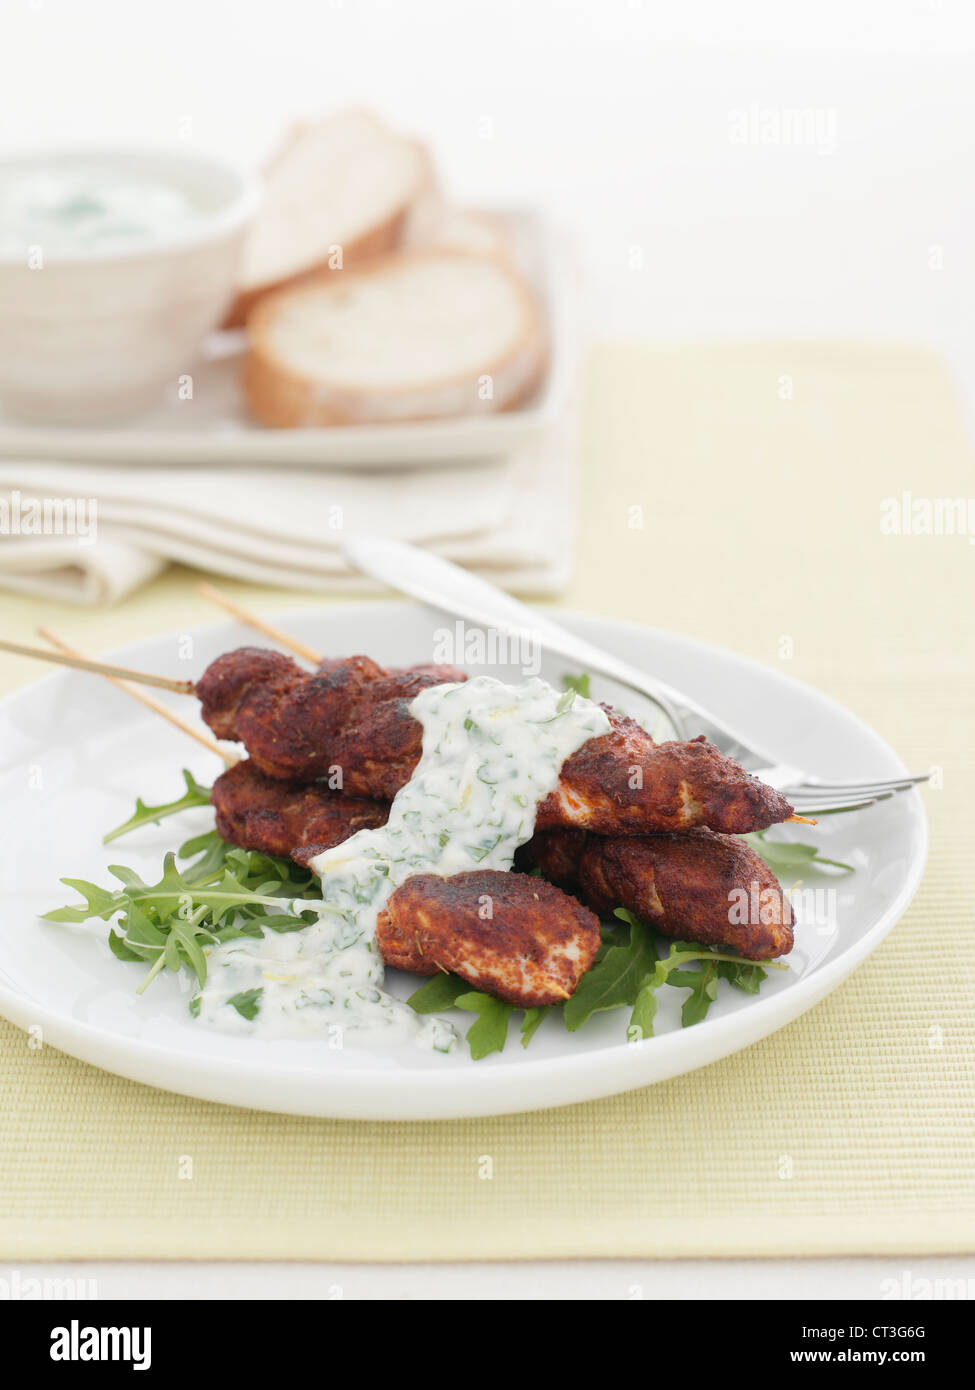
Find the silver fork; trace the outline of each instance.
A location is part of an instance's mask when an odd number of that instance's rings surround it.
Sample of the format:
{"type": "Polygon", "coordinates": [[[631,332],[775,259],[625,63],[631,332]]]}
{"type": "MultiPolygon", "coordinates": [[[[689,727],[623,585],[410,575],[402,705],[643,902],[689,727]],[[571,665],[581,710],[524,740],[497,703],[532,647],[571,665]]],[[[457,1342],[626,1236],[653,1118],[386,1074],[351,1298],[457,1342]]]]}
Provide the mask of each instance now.
{"type": "Polygon", "coordinates": [[[452,563],[409,544],[360,534],[347,540],[344,553],[351,565],[393,588],[484,629],[492,628],[545,648],[579,665],[580,670],[598,672],[646,697],[664,714],[677,740],[702,735],[748,771],[780,791],[800,815],[821,815],[861,809],[927,780],[929,774],[899,776],[876,780],[830,781],[774,759],[691,698],[571,632],[489,583],[452,563]]]}

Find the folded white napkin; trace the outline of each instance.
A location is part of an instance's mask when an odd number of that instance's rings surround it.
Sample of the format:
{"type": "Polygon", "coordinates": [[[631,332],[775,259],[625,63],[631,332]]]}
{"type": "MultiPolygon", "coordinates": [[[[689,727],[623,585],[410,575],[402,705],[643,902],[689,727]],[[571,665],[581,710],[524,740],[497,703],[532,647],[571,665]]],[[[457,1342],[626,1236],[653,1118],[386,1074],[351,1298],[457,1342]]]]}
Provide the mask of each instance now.
{"type": "Polygon", "coordinates": [[[82,549],[77,540],[67,537],[13,538],[3,535],[0,539],[0,587],[39,597],[87,604],[110,604],[155,577],[167,563],[164,559],[126,544],[103,538],[94,546],[82,549]]]}
{"type": "Polygon", "coordinates": [[[234,468],[0,461],[0,587],[82,603],[114,602],[151,578],[171,559],[216,574],[262,583],[318,590],[371,587],[345,566],[340,550],[345,536],[359,530],[414,542],[481,572],[503,586],[537,594],[556,594],[569,580],[573,533],[575,439],[572,422],[567,420],[543,440],[496,461],[387,473],[255,467],[234,468]],[[38,503],[72,501],[87,534],[37,534],[38,503]]]}

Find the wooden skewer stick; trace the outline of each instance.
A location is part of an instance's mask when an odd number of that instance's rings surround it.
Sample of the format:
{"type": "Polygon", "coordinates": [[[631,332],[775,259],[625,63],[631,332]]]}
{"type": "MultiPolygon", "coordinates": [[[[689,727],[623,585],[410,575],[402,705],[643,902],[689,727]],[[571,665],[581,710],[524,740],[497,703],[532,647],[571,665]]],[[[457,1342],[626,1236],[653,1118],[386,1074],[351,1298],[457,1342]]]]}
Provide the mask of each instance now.
{"type": "Polygon", "coordinates": [[[302,641],[245,609],[219,590],[208,584],[204,583],[197,586],[197,593],[202,597],[212,602],[242,622],[315,665],[321,662],[323,656],[302,641]]]}
{"type": "Polygon", "coordinates": [[[181,681],[107,664],[48,650],[0,640],[0,650],[90,672],[111,678],[145,684],[168,690],[178,694],[195,695],[195,685],[189,681],[181,681]]]}
{"type": "MultiPolygon", "coordinates": [[[[117,687],[163,718],[223,760],[228,767],[236,764],[238,757],[224,748],[214,739],[185,720],[157,698],[129,682],[113,677],[106,677],[117,687]]],[[[81,658],[82,654],[45,628],[37,628],[38,635],[54,647],[68,655],[81,658]]]]}

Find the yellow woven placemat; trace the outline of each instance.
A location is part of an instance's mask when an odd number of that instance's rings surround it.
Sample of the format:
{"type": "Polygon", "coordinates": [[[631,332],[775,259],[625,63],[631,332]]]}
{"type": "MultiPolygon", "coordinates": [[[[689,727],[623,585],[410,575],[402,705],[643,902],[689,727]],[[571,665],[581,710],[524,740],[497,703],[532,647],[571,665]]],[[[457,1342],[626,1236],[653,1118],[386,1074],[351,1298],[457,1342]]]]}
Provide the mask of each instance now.
{"type": "MultiPolygon", "coordinates": [[[[790,637],[789,671],[844,701],[892,742],[912,768],[943,767],[943,789],[927,793],[933,841],[929,869],[915,903],[881,949],[827,1000],[788,1028],[726,1061],[673,1081],[597,1103],[531,1115],[445,1123],[390,1124],[313,1121],[229,1109],[152,1090],[93,1069],[49,1048],[31,1052],[19,1030],[0,1023],[0,1256],[399,1259],[553,1256],[928,1253],[975,1249],[975,972],[971,877],[975,863],[971,809],[974,550],[966,536],[883,535],[882,499],[957,497],[975,490],[957,403],[939,362],[910,350],[786,346],[662,352],[616,345],[596,352],[587,383],[578,575],[566,603],[712,640],[775,665],[790,637]],[[183,1157],[192,1157],[192,1179],[180,1178],[183,1157]]],[[[56,612],[51,604],[1,598],[4,632],[24,638],[38,620],[66,628],[89,650],[212,616],[192,592],[193,576],[175,571],[113,613],[56,612]]],[[[309,601],[240,587],[239,595],[270,610],[309,601]]],[[[0,667],[0,683],[10,689],[35,673],[13,660],[0,667]]]]}

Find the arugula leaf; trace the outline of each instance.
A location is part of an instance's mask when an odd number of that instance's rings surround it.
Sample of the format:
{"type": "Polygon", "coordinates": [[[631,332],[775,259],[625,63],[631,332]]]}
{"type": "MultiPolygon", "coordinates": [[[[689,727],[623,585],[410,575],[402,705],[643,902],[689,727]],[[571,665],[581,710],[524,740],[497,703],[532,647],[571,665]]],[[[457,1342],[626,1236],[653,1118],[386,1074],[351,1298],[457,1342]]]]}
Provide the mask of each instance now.
{"type": "MultiPolygon", "coordinates": [[[[492,1052],[502,1050],[506,1042],[509,1020],[516,1007],[483,992],[473,991],[467,982],[454,975],[440,973],[430,979],[410,995],[407,1002],[417,1012],[423,1014],[440,1012],[455,1007],[479,1014],[479,1018],[468,1030],[466,1035],[473,1059],[478,1060],[492,1052]]],[[[523,1048],[529,1044],[548,1011],[547,1007],[538,1007],[525,1010],[520,1032],[523,1048]]]]}
{"type": "Polygon", "coordinates": [[[576,1031],[595,1013],[626,1005],[634,1005],[643,983],[655,960],[651,930],[639,919],[625,909],[617,909],[614,915],[631,926],[627,945],[611,945],[597,962],[583,977],[576,991],[563,1007],[564,1020],[568,1031],[576,1031]]]}
{"type": "Polygon", "coordinates": [[[207,878],[219,870],[227,861],[227,856],[231,848],[219,835],[215,829],[184,842],[177,850],[177,858],[181,860],[194,859],[194,863],[183,870],[185,876],[200,879],[207,878]]]}
{"type": "Polygon", "coordinates": [[[748,993],[757,993],[769,969],[789,969],[785,962],[767,961],[765,969],[736,955],[681,941],[671,941],[667,957],[656,963],[654,988],[661,983],[690,989],[691,993],[682,1006],[682,1026],[690,1026],[703,1020],[717,996],[719,979],[723,978],[748,993]],[[684,969],[684,965],[695,965],[694,969],[684,969]]]}
{"type": "MultiPolygon", "coordinates": [[[[48,920],[77,923],[94,918],[119,920],[109,931],[108,944],[114,955],[121,960],[147,962],[151,968],[137,989],[141,993],[162,970],[190,969],[201,987],[206,980],[208,949],[221,942],[246,936],[259,937],[266,931],[295,932],[316,919],[314,910],[300,911],[295,900],[320,896],[315,875],[288,860],[236,848],[212,831],[188,841],[179,850],[180,857],[191,859],[181,871],[172,852],[165,855],[161,879],[149,885],[133,870],[124,865],[111,865],[109,871],[122,886],[109,890],[84,880],[62,879],[84,899],[82,905],[64,907],[45,914],[48,920]],[[294,911],[282,911],[282,903],[294,902],[294,911]]],[[[189,793],[179,804],[181,808],[204,789],[190,787],[189,773],[184,773],[189,793]]],[[[147,814],[160,808],[144,808],[147,814]]]]}
{"type": "Polygon", "coordinates": [[[252,1021],[257,1016],[260,1006],[260,999],[263,993],[263,986],[241,992],[229,998],[226,1002],[237,1010],[240,1015],[248,1021],[252,1021]]]}
{"type": "MultiPolygon", "coordinates": [[[[198,937],[187,924],[182,923],[174,927],[167,943],[167,949],[171,943],[182,949],[182,955],[194,971],[201,988],[205,982],[207,973],[206,959],[198,937]]],[[[174,968],[178,970],[182,962],[180,957],[177,953],[174,968]]],[[[167,965],[171,959],[167,957],[167,965]]]]}
{"type": "Polygon", "coordinates": [[[85,906],[68,906],[43,914],[43,920],[78,923],[95,917],[107,920],[117,912],[124,896],[120,890],[108,890],[84,880],[63,877],[60,881],[80,894],[85,900],[85,906]]]}
{"type": "Polygon", "coordinates": [[[738,963],[723,961],[718,963],[718,973],[721,978],[727,979],[729,983],[749,994],[757,994],[763,981],[768,977],[767,971],[756,962],[742,960],[738,963]]]}
{"type": "Polygon", "coordinates": [[[537,1031],[548,1011],[548,1006],[538,1006],[526,1010],[521,1028],[521,1047],[527,1047],[537,1031]]]}
{"type": "Polygon", "coordinates": [[[695,970],[673,970],[668,973],[666,982],[671,985],[690,988],[692,994],[683,1002],[681,1018],[683,1027],[691,1026],[703,1020],[706,1016],[713,1001],[717,998],[718,986],[718,961],[702,961],[699,968],[695,970]]]}
{"type": "Polygon", "coordinates": [[[118,959],[129,962],[142,960],[145,958],[127,945],[124,939],[114,929],[110,929],[108,938],[110,949],[118,959]]]}
{"type": "Polygon", "coordinates": [[[408,997],[407,1003],[417,1012],[422,1014],[438,1012],[453,1007],[459,996],[471,990],[469,984],[458,977],[450,974],[438,973],[408,997]]]}
{"type": "Polygon", "coordinates": [[[472,1058],[479,1061],[492,1052],[503,1050],[507,1037],[508,1025],[514,1006],[493,996],[476,991],[458,995],[454,1002],[456,1006],[466,1011],[475,1012],[479,1015],[478,1019],[468,1030],[466,1035],[472,1058]]]}
{"type": "Polygon", "coordinates": [[[653,1028],[658,1002],[657,991],[665,976],[655,967],[654,972],[646,977],[637,994],[627,1030],[627,1041],[637,1042],[653,1036],[653,1028]]]}
{"type": "Polygon", "coordinates": [[[590,676],[587,672],[578,675],[562,674],[562,684],[564,690],[574,692],[584,698],[591,699],[590,676]]]}
{"type": "Polygon", "coordinates": [[[106,834],[103,838],[103,843],[107,844],[137,828],[150,823],[158,824],[162,819],[190,808],[211,804],[211,788],[205,787],[198,783],[188,769],[183,769],[182,774],[187,789],[181,797],[173,801],[155,806],[148,806],[141,798],[137,799],[135,812],[127,821],[106,834]]]}
{"type": "Polygon", "coordinates": [[[854,872],[854,866],[821,856],[818,847],[799,841],[767,840],[765,831],[757,831],[744,834],[740,837],[750,845],[777,875],[790,875],[806,867],[832,866],[847,872],[854,872]]]}

